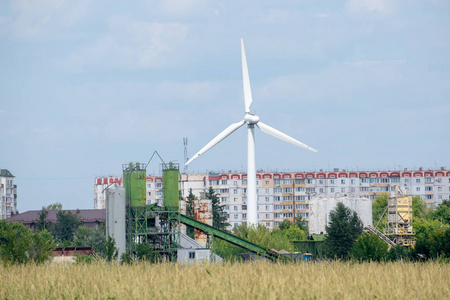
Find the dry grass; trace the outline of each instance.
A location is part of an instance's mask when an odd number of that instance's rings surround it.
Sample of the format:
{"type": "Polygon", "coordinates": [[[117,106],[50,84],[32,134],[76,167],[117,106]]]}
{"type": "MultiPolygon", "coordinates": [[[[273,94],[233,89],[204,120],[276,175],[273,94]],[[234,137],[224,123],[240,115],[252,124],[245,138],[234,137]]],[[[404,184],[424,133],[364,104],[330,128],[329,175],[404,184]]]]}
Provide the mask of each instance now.
{"type": "Polygon", "coordinates": [[[322,263],[275,264],[271,263],[244,263],[196,266],[182,266],[166,263],[162,264],[110,265],[103,264],[81,265],[12,266],[8,267],[0,266],[0,299],[185,299],[375,299],[448,299],[450,295],[450,265],[435,263],[405,263],[401,262],[381,264],[373,263],[354,264],[350,263],[326,262],[322,263]]]}

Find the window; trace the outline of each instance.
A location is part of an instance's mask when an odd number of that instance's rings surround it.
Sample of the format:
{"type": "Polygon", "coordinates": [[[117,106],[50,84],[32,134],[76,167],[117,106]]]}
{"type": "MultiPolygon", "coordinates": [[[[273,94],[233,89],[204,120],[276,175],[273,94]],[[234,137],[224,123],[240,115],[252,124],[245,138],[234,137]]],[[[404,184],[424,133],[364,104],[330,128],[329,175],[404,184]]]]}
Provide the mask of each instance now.
{"type": "Polygon", "coordinates": [[[151,192],[148,192],[148,196],[151,196],[151,192]]]}
{"type": "Polygon", "coordinates": [[[297,192],[304,192],[305,190],[305,188],[303,187],[296,187],[295,190],[297,192]]]}
{"type": "Polygon", "coordinates": [[[233,198],[234,202],[237,202],[238,198],[233,198]]]}
{"type": "Polygon", "coordinates": [[[405,180],[405,184],[409,183],[409,179],[406,178],[405,180]]]}
{"type": "Polygon", "coordinates": [[[323,180],[319,180],[319,184],[323,184],[323,180]]]}
{"type": "Polygon", "coordinates": [[[355,192],[355,188],[351,188],[351,192],[354,193],[355,192]]]}
{"type": "Polygon", "coordinates": [[[304,179],[296,179],[295,182],[297,184],[304,184],[304,179]]]}
{"type": "Polygon", "coordinates": [[[425,183],[432,183],[432,181],[433,183],[432,178],[428,177],[426,178],[425,179],[425,183]]]}
{"type": "Polygon", "coordinates": [[[234,214],[234,219],[237,220],[238,218],[238,214],[234,214]]]}
{"type": "Polygon", "coordinates": [[[433,189],[433,187],[431,186],[426,186],[425,189],[425,191],[432,191],[433,189]]]}
{"type": "Polygon", "coordinates": [[[266,222],[266,227],[270,227],[270,223],[268,222],[266,222]]]}
{"type": "Polygon", "coordinates": [[[195,252],[189,252],[189,259],[195,259],[195,252]]]}
{"type": "Polygon", "coordinates": [[[360,178],[362,184],[363,183],[367,183],[368,181],[368,179],[366,178],[360,178]]]}
{"type": "Polygon", "coordinates": [[[265,202],[270,202],[270,198],[269,197],[265,197],[265,202]]]}
{"type": "Polygon", "coordinates": [[[281,197],[279,196],[275,196],[274,199],[274,201],[281,201],[281,197]]]}
{"type": "Polygon", "coordinates": [[[355,184],[355,179],[351,179],[351,183],[352,185],[355,184]]]}
{"type": "Polygon", "coordinates": [[[238,186],[237,181],[233,181],[233,186],[237,186],[237,184],[238,186]]]}
{"type": "Polygon", "coordinates": [[[243,213],[242,216],[243,219],[246,219],[247,218],[247,214],[245,213],[243,213]]]}
{"type": "Polygon", "coordinates": [[[242,210],[247,210],[247,205],[242,205],[242,210]]]}
{"type": "Polygon", "coordinates": [[[436,177],[435,182],[440,183],[442,183],[442,178],[437,178],[436,177]]]}
{"type": "Polygon", "coordinates": [[[282,188],[274,188],[274,193],[282,193],[282,188]]]}
{"type": "Polygon", "coordinates": [[[441,200],[442,200],[442,195],[438,195],[438,199],[441,200]]]}
{"type": "Polygon", "coordinates": [[[265,206],[265,210],[268,211],[269,210],[269,206],[265,206]]]}
{"type": "Polygon", "coordinates": [[[233,189],[233,194],[238,194],[238,190],[237,189],[233,189]]]}
{"type": "Polygon", "coordinates": [[[269,189],[265,189],[265,193],[268,194],[269,194],[269,189]]]}
{"type": "Polygon", "coordinates": [[[245,180],[242,180],[242,185],[247,185],[247,179],[243,179],[245,180]]]}
{"type": "Polygon", "coordinates": [[[283,198],[283,201],[292,201],[292,196],[283,196],[282,200],[283,198]]]}
{"type": "Polygon", "coordinates": [[[345,179],[341,179],[341,184],[345,184],[345,179]]]}
{"type": "Polygon", "coordinates": [[[298,201],[305,201],[305,196],[295,196],[295,200],[298,201]]]}
{"type": "Polygon", "coordinates": [[[440,185],[438,188],[438,191],[442,191],[442,187],[440,185]]]}
{"type": "Polygon", "coordinates": [[[334,193],[335,192],[335,188],[331,188],[331,193],[334,193]]]}
{"type": "Polygon", "coordinates": [[[267,179],[265,182],[265,185],[269,185],[269,181],[267,179]]]}
{"type": "Polygon", "coordinates": [[[151,188],[151,184],[147,184],[147,188],[151,188]]]}
{"type": "Polygon", "coordinates": [[[290,179],[284,179],[283,182],[284,185],[292,184],[292,180],[290,179]]]}
{"type": "Polygon", "coordinates": [[[416,183],[420,183],[420,178],[416,178],[416,183]]]}
{"type": "Polygon", "coordinates": [[[162,187],[162,183],[156,183],[156,188],[161,188],[162,187]]]}
{"type": "Polygon", "coordinates": [[[270,215],[268,214],[266,214],[266,219],[269,219],[270,217],[270,215]]]}
{"type": "Polygon", "coordinates": [[[282,191],[284,193],[292,193],[292,188],[283,188],[282,191]]]}
{"type": "Polygon", "coordinates": [[[319,192],[322,193],[324,192],[324,189],[323,188],[319,188],[319,192]]]}
{"type": "Polygon", "coordinates": [[[416,187],[416,191],[419,192],[420,192],[420,187],[416,187]]]}
{"type": "Polygon", "coordinates": [[[380,181],[382,183],[389,183],[389,178],[381,178],[380,181]]]}
{"type": "Polygon", "coordinates": [[[281,184],[281,180],[279,179],[275,179],[274,182],[275,185],[280,185],[281,184]]]}
{"type": "Polygon", "coordinates": [[[345,188],[341,188],[341,193],[345,193],[345,188]]]}
{"type": "Polygon", "coordinates": [[[281,210],[283,206],[281,205],[274,205],[274,209],[279,210],[281,210]]]}
{"type": "Polygon", "coordinates": [[[400,178],[398,177],[392,177],[391,179],[391,183],[399,183],[400,182],[400,178]]]}
{"type": "Polygon", "coordinates": [[[334,179],[330,179],[330,184],[334,184],[334,179]]]}
{"type": "Polygon", "coordinates": [[[426,199],[429,200],[431,200],[433,197],[433,195],[426,195],[426,199]]]}
{"type": "Polygon", "coordinates": [[[274,226],[277,227],[279,224],[279,222],[274,222],[274,226]]]}
{"type": "Polygon", "coordinates": [[[283,209],[286,210],[292,210],[293,206],[294,205],[283,205],[283,209]]]}

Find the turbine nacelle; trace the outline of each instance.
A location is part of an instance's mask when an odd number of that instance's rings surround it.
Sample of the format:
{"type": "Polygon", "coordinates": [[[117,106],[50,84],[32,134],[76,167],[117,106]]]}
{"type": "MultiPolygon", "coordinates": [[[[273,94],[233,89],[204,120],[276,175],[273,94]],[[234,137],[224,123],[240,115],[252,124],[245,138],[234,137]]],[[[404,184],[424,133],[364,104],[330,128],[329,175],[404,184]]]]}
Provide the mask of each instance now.
{"type": "Polygon", "coordinates": [[[246,123],[250,125],[251,124],[255,124],[259,122],[260,118],[258,116],[248,113],[247,112],[244,118],[244,121],[246,121],[246,123]]]}

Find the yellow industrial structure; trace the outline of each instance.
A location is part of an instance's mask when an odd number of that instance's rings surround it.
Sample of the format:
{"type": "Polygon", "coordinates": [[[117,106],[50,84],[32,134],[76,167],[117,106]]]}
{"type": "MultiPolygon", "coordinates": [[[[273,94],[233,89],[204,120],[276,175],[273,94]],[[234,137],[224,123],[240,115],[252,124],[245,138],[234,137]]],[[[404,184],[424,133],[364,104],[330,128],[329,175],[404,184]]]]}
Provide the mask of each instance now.
{"type": "Polygon", "coordinates": [[[413,215],[412,202],[412,196],[404,193],[397,188],[396,191],[396,195],[388,197],[388,205],[387,209],[388,215],[387,221],[388,225],[385,231],[385,235],[389,236],[392,241],[396,244],[400,244],[406,247],[414,247],[415,241],[414,232],[412,222],[413,215]]]}

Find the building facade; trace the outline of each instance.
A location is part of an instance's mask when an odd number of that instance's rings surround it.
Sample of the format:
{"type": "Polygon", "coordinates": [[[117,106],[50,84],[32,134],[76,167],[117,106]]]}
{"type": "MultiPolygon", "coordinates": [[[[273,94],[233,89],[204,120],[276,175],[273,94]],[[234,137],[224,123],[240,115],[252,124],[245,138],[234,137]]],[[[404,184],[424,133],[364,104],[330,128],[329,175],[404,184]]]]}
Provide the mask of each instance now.
{"type": "Polygon", "coordinates": [[[14,177],[11,172],[6,169],[0,169],[0,219],[4,219],[8,218],[13,214],[17,214],[17,185],[14,184],[14,177]]]}
{"type": "MultiPolygon", "coordinates": [[[[349,197],[354,198],[366,198],[373,201],[379,195],[387,193],[394,193],[396,185],[410,194],[419,196],[430,206],[436,206],[450,197],[450,172],[443,168],[439,170],[419,170],[387,171],[349,171],[336,169],[332,171],[304,172],[257,172],[258,222],[271,229],[275,228],[283,220],[293,220],[294,216],[300,216],[306,220],[309,220],[310,200],[317,196],[349,197]]],[[[247,221],[247,174],[231,172],[226,173],[180,174],[180,188],[182,197],[187,197],[191,188],[196,197],[210,187],[214,189],[220,200],[228,217],[228,223],[235,226],[247,221]]],[[[162,176],[147,176],[147,204],[157,203],[162,205],[163,195],[162,176]]],[[[113,181],[119,177],[110,177],[113,181]]]]}

